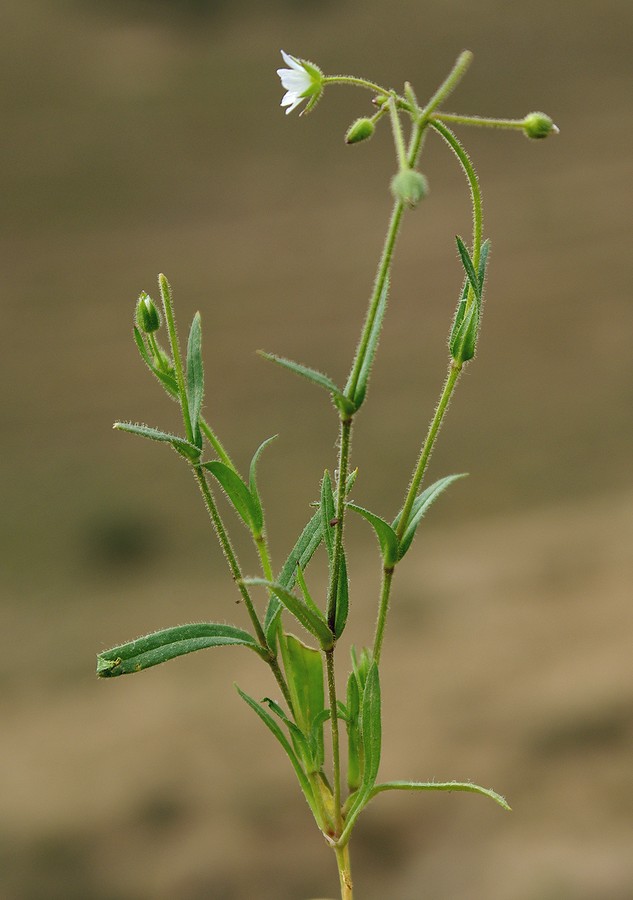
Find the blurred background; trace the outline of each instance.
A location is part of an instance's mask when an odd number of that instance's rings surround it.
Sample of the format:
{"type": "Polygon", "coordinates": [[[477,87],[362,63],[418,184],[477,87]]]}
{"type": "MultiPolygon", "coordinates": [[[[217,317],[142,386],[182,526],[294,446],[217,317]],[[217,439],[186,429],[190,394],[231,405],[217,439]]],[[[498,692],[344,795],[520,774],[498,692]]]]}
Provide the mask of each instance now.
{"type": "MultiPolygon", "coordinates": [[[[281,750],[235,693],[232,681],[258,697],[275,691],[265,666],[240,650],[196,654],[131,678],[99,683],[93,674],[96,652],[151,630],[201,618],[246,624],[187,467],[169,450],[111,430],[116,418],[177,429],[176,410],[144,368],[130,335],[135,299],[163,270],[172,282],[183,333],[197,308],[202,312],[207,383],[206,413],[242,468],[263,438],[279,433],[260,468],[274,558],[279,566],[309,514],[324,468],[335,462],[336,419],[321,393],[254,355],[261,347],[323,369],[339,382],[347,375],[389,214],[393,151],[387,126],[368,145],[344,146],[345,128],[372,108],[365,92],[331,88],[314,114],[302,119],[280,111],[279,48],[316,61],[326,73],[362,74],[392,87],[410,79],[421,100],[431,95],[465,46],[476,60],[448,106],[459,113],[514,117],[541,108],[561,127],[560,137],[531,143],[515,132],[460,131],[484,185],[485,232],[493,243],[480,355],[464,375],[433,458],[429,478],[468,470],[431,512],[397,577],[384,657],[384,779],[475,780],[508,796],[513,813],[472,795],[382,796],[365,812],[351,845],[358,900],[624,900],[633,896],[633,383],[631,277],[633,7],[629,1],[369,0],[4,0],[1,13],[2,447],[0,726],[0,894],[7,900],[296,900],[337,895],[334,859],[318,835],[281,750]]],[[[397,510],[445,374],[446,338],[461,279],[453,234],[469,234],[470,208],[464,177],[450,154],[431,135],[422,161],[431,196],[406,219],[393,274],[391,301],[369,398],[355,429],[356,501],[390,519],[397,510]]],[[[373,536],[363,522],[350,522],[351,632],[357,645],[371,642],[379,575],[373,536]]],[[[255,572],[256,563],[237,522],[234,529],[245,571],[255,572]]]]}

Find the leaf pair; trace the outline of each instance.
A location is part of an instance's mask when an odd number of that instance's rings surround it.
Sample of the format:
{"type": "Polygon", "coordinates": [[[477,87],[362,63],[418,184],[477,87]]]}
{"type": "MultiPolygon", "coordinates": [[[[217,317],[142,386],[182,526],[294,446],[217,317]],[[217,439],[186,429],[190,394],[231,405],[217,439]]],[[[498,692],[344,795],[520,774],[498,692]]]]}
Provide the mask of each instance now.
{"type": "Polygon", "coordinates": [[[449,347],[451,355],[455,361],[461,364],[468,361],[474,357],[475,353],[481,318],[483,291],[490,244],[486,239],[481,248],[479,263],[477,271],[470,255],[462,239],[457,235],[456,239],[459,253],[466,275],[463,291],[458,304],[449,339],[449,347]]]}
{"type": "Polygon", "coordinates": [[[364,508],[349,502],[346,506],[361,516],[372,525],[379,542],[384,570],[390,570],[402,559],[409,549],[421,520],[431,505],[448,486],[456,480],[466,476],[463,474],[456,474],[441,478],[419,494],[411,508],[406,526],[400,529],[401,511],[391,524],[375,514],[364,508]],[[401,529],[403,535],[398,538],[401,529]]]}

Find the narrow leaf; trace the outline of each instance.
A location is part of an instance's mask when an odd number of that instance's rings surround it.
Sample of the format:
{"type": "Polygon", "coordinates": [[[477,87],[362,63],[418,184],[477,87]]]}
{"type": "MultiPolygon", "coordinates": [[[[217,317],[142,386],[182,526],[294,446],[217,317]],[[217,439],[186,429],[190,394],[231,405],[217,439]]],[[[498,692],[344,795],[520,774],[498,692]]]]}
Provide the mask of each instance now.
{"type": "Polygon", "coordinates": [[[254,499],[249,489],[235,470],[219,460],[203,463],[203,467],[211,472],[221,485],[235,509],[246,525],[256,536],[260,535],[263,525],[263,519],[261,507],[254,499]]]}
{"type": "Polygon", "coordinates": [[[365,398],[367,386],[380,336],[387,303],[389,288],[389,275],[385,279],[378,303],[365,351],[353,400],[355,409],[359,409],[365,398]]]}
{"type": "MultiPolygon", "coordinates": [[[[292,700],[292,706],[297,724],[304,736],[311,737],[315,720],[324,712],[324,688],[323,665],[321,653],[316,649],[308,646],[291,634],[286,634],[280,639],[280,644],[284,667],[292,700]]],[[[317,761],[323,757],[323,728],[317,729],[315,752],[313,756],[314,772],[318,769],[317,761]]]]}
{"type": "Polygon", "coordinates": [[[97,657],[97,676],[102,677],[111,677],[137,672],[172,659],[198,650],[227,645],[241,645],[250,648],[266,659],[268,654],[256,641],[252,635],[234,626],[214,623],[198,623],[180,626],[152,633],[125,644],[100,653],[97,657]]]}
{"type": "Polygon", "coordinates": [[[159,442],[164,442],[170,444],[175,450],[188,459],[192,461],[197,461],[200,455],[200,449],[184,439],[170,433],[167,433],[145,425],[126,422],[115,422],[113,426],[115,429],[134,434],[159,442]]]}
{"type": "Polygon", "coordinates": [[[443,783],[433,782],[421,782],[395,781],[376,785],[371,791],[370,799],[383,791],[394,790],[417,791],[437,791],[452,792],[456,791],[476,793],[488,797],[493,800],[506,810],[510,812],[511,808],[503,796],[494,791],[469,782],[447,782],[443,783]]]}
{"type": "Polygon", "coordinates": [[[353,503],[348,503],[347,507],[356,512],[369,522],[374,529],[380,545],[384,568],[392,568],[398,560],[398,541],[396,533],[393,527],[380,517],[361,507],[353,503]]]}
{"type": "Polygon", "coordinates": [[[249,487],[251,496],[259,511],[259,516],[261,519],[263,528],[263,508],[257,482],[257,468],[261,454],[266,447],[277,438],[276,434],[261,443],[252,458],[249,471],[249,487]]]}
{"type": "Polygon", "coordinates": [[[186,364],[187,388],[187,394],[191,424],[197,441],[201,444],[201,436],[199,424],[199,419],[202,405],[204,390],[204,377],[201,347],[201,320],[200,313],[196,312],[191,325],[188,341],[186,364]]]}
{"type": "Polygon", "coordinates": [[[480,290],[480,299],[483,294],[485,279],[490,248],[490,240],[486,239],[481,246],[479,263],[478,268],[478,278],[480,290]]]}
{"type": "Polygon", "coordinates": [[[248,585],[262,585],[274,592],[283,605],[297,620],[304,628],[316,637],[324,650],[330,650],[333,644],[334,637],[321,613],[317,613],[302,600],[280,585],[260,578],[246,578],[243,582],[248,585]]]}
{"type": "Polygon", "coordinates": [[[321,526],[325,545],[327,550],[328,558],[331,563],[334,553],[334,540],[333,529],[335,526],[335,503],[330,476],[328,471],[326,470],[322,481],[320,510],[321,516],[321,526]]]}
{"type": "Polygon", "coordinates": [[[297,565],[296,578],[306,603],[317,615],[322,616],[321,611],[313,599],[310,593],[302,571],[301,567],[297,565]]]}
{"type": "Polygon", "coordinates": [[[311,785],[297,756],[278,724],[264,707],[243,691],[236,685],[237,692],[255,712],[278,740],[286,753],[294,769],[305,797],[318,823],[319,819],[311,785]]]}
{"type": "Polygon", "coordinates": [[[266,359],[272,361],[317,385],[329,392],[338,408],[347,415],[351,415],[354,411],[354,405],[328,376],[318,371],[277,355],[263,351],[258,351],[261,356],[266,359]]]}
{"type": "Polygon", "coordinates": [[[349,584],[346,560],[344,549],[340,561],[339,577],[337,583],[337,595],[335,617],[334,630],[336,638],[340,638],[347,622],[349,607],[349,584]]]}
{"type": "MultiPolygon", "coordinates": [[[[466,472],[443,477],[424,490],[416,499],[411,510],[409,521],[400,542],[398,560],[402,559],[410,547],[416,532],[418,525],[430,506],[451,483],[466,476],[466,472]]],[[[398,528],[401,513],[397,515],[392,525],[394,529],[398,528]]]]}
{"type": "Polygon", "coordinates": [[[381,700],[378,668],[375,662],[371,662],[363,692],[360,717],[360,735],[363,749],[364,763],[362,781],[360,790],[362,794],[368,794],[375,784],[380,762],[381,750],[381,700]]]}

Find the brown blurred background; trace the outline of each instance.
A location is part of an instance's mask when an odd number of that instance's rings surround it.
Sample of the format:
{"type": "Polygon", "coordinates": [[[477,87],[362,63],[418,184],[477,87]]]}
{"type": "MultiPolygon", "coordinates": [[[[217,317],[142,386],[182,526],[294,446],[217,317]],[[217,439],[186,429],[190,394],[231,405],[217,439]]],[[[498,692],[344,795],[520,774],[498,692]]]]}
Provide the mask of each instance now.
{"type": "MultiPolygon", "coordinates": [[[[312,117],[282,115],[278,49],[315,60],[327,73],[350,72],[430,96],[465,46],[476,60],[449,107],[470,114],[517,116],[542,108],[561,126],[560,137],[536,144],[512,133],[461,132],[481,175],[492,255],[480,356],[466,373],[434,456],[430,476],[469,471],[433,509],[398,576],[384,659],[384,778],[471,779],[503,792],[515,808],[509,815],[482,798],[467,795],[381,796],[362,818],[352,843],[358,900],[629,900],[633,895],[633,383],[631,273],[633,7],[629,0],[564,0],[560,2],[295,0],[4,0],[1,17],[2,375],[2,643],[0,653],[0,895],[7,900],[300,900],[337,894],[334,859],[317,834],[282,752],[234,692],[233,680],[258,697],[275,691],[263,665],[240,650],[197,654],[130,679],[99,683],[93,675],[95,652],[146,631],[201,618],[246,624],[186,467],[168,450],[110,430],[119,417],[176,429],[175,409],[143,367],[129,334],[135,299],[164,270],[173,282],[182,331],[197,308],[203,315],[208,415],[242,467],[263,438],[280,433],[260,465],[274,556],[279,565],[305,520],[324,468],[335,463],[336,420],[320,392],[257,358],[260,347],[312,364],[343,381],[354,348],[390,208],[391,138],[384,127],[368,146],[345,147],[341,138],[350,122],[370,109],[364,92],[332,88],[312,117]]],[[[429,138],[423,163],[432,194],[406,221],[394,271],[391,303],[369,399],[356,428],[357,501],[389,517],[395,514],[444,375],[447,330],[461,280],[453,234],[469,232],[469,203],[463,175],[439,141],[429,138]]],[[[358,645],[371,640],[378,581],[374,539],[363,523],[350,523],[353,606],[349,629],[358,645]]],[[[236,524],[245,570],[257,565],[236,524]]]]}

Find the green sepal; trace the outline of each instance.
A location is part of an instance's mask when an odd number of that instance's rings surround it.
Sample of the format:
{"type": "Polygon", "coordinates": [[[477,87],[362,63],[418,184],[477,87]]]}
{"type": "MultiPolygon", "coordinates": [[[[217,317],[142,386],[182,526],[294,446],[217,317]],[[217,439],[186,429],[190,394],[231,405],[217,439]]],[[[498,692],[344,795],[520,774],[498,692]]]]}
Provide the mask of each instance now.
{"type": "Polygon", "coordinates": [[[169,371],[163,369],[156,365],[154,358],[150,354],[147,349],[144,338],[139,329],[135,325],[134,330],[134,339],[140,354],[143,360],[152,373],[160,382],[168,394],[174,399],[178,399],[178,385],[173,370],[169,371]]]}
{"type": "MultiPolygon", "coordinates": [[[[379,340],[386,308],[389,289],[389,276],[387,275],[379,298],[360,369],[359,376],[352,400],[355,410],[358,410],[364,401],[372,366],[379,340]]],[[[345,389],[346,396],[350,394],[352,374],[345,389]]]]}
{"type": "Polygon", "coordinates": [[[263,441],[255,452],[250,463],[249,474],[249,487],[251,496],[259,511],[259,517],[261,520],[263,529],[263,508],[257,482],[257,468],[261,454],[266,447],[279,436],[274,435],[263,441]]]}
{"type": "Polygon", "coordinates": [[[449,348],[452,358],[458,363],[462,364],[472,359],[475,355],[480,323],[480,318],[478,301],[474,300],[468,309],[466,300],[460,302],[456,319],[461,318],[458,327],[453,329],[449,343],[449,348]]]}
{"type": "Polygon", "coordinates": [[[323,650],[330,650],[334,643],[334,636],[330,630],[322,613],[309,606],[305,602],[278,583],[259,578],[244,578],[243,583],[247,585],[261,585],[274,593],[283,605],[305,629],[316,637],[323,650]]]}
{"type": "Polygon", "coordinates": [[[259,355],[266,359],[274,362],[328,391],[342,416],[347,417],[351,416],[355,410],[354,405],[328,376],[318,371],[277,355],[263,351],[258,351],[259,355]]]}
{"type": "Polygon", "coordinates": [[[152,633],[125,644],[100,653],[97,657],[97,676],[102,677],[111,677],[134,673],[198,650],[227,645],[243,645],[253,650],[264,659],[268,659],[268,652],[258,644],[254,637],[247,632],[234,626],[214,623],[198,623],[179,626],[152,633]]]}
{"type": "Polygon", "coordinates": [[[149,426],[127,422],[115,422],[113,428],[129,433],[134,434],[159,442],[168,443],[181,455],[192,462],[197,462],[200,455],[200,449],[186,440],[175,435],[158,430],[149,426]]]}
{"type": "Polygon", "coordinates": [[[374,529],[380,545],[384,569],[392,569],[398,560],[398,539],[395,531],[393,527],[380,517],[361,507],[353,503],[348,503],[347,508],[355,511],[370,523],[374,529]]]}
{"type": "Polygon", "coordinates": [[[395,781],[375,785],[371,791],[369,799],[384,791],[393,790],[424,791],[441,791],[450,793],[457,791],[475,793],[485,796],[493,800],[508,812],[511,808],[503,796],[494,791],[469,782],[425,782],[395,781]]]}
{"type": "Polygon", "coordinates": [[[469,252],[460,236],[456,236],[456,241],[461,260],[465,270],[467,278],[474,293],[475,297],[479,300],[481,299],[481,286],[480,281],[469,252]]]}
{"type": "Polygon", "coordinates": [[[311,785],[297,755],[278,724],[263,706],[235,685],[240,696],[255,712],[278,740],[286,753],[294,769],[303,793],[317,822],[320,822],[319,816],[311,785]]]}
{"type": "MultiPolygon", "coordinates": [[[[402,559],[410,547],[419,524],[428,509],[444,490],[456,480],[466,477],[467,472],[443,477],[424,490],[414,501],[406,528],[400,541],[398,555],[398,560],[402,559]]],[[[393,529],[398,529],[401,514],[400,512],[392,524],[393,529]]]]}
{"type": "Polygon", "coordinates": [[[189,334],[187,349],[186,366],[187,394],[191,426],[194,434],[194,440],[197,446],[202,447],[202,437],[199,422],[204,392],[204,376],[201,347],[201,318],[198,311],[193,318],[189,334]]]}
{"type": "Polygon", "coordinates": [[[249,488],[234,469],[219,460],[214,460],[202,464],[203,468],[207,469],[217,480],[227,495],[234,508],[249,529],[256,537],[261,536],[263,525],[263,516],[261,506],[257,500],[253,497],[249,488]]]}
{"type": "Polygon", "coordinates": [[[308,646],[291,634],[284,634],[279,641],[284,667],[290,693],[295,720],[302,733],[311,744],[310,749],[312,757],[312,772],[318,771],[322,765],[324,756],[323,739],[323,723],[314,730],[315,723],[324,710],[324,688],[323,665],[321,653],[316,649],[308,646]]]}

